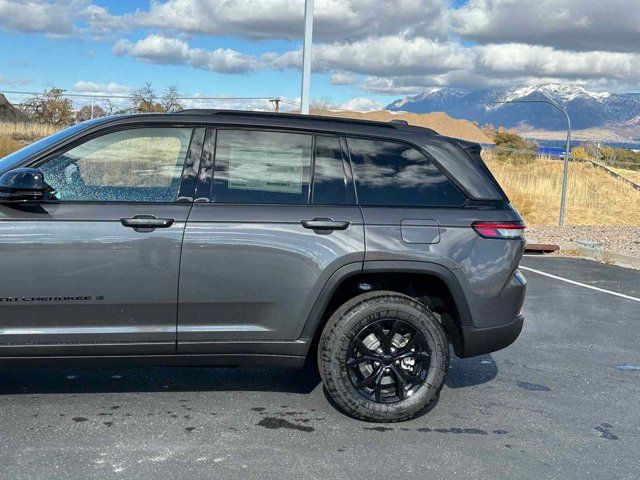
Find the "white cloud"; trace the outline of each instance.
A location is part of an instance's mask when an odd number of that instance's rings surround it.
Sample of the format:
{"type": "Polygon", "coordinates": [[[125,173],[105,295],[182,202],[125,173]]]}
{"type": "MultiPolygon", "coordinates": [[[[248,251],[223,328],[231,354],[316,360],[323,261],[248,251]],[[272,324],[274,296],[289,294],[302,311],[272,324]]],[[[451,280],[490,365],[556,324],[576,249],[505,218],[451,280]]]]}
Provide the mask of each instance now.
{"type": "Polygon", "coordinates": [[[336,85],[349,85],[355,83],[355,76],[347,72],[336,72],[331,75],[330,80],[331,84],[336,85]]]}
{"type": "Polygon", "coordinates": [[[636,0],[470,0],[468,4],[452,12],[456,32],[463,37],[482,43],[521,43],[552,46],[559,49],[576,50],[640,51],[640,3],[636,0]]]}
{"type": "Polygon", "coordinates": [[[558,50],[548,47],[519,44],[477,46],[478,55],[477,60],[478,71],[486,75],[530,76],[575,79],[615,79],[630,82],[640,80],[640,55],[628,53],[616,53],[600,51],[582,52],[577,52],[558,50]]]}
{"type": "MultiPolygon", "coordinates": [[[[148,9],[118,16],[110,15],[103,9],[96,7],[91,23],[95,30],[102,31],[126,25],[131,28],[157,28],[164,31],[217,36],[228,35],[250,38],[260,38],[297,39],[301,37],[303,26],[304,0],[167,0],[163,1],[152,1],[148,9]]],[[[314,36],[318,40],[328,40],[362,38],[373,34],[382,35],[402,33],[409,36],[418,34],[446,38],[449,27],[449,6],[446,0],[315,0],[314,36]]]]}
{"type": "Polygon", "coordinates": [[[73,86],[74,91],[82,93],[98,95],[125,95],[131,93],[134,89],[133,87],[116,83],[96,83],[96,82],[80,80],[76,82],[73,86]]]}
{"type": "Polygon", "coordinates": [[[340,104],[340,109],[346,110],[367,111],[375,110],[379,110],[384,107],[381,103],[372,99],[363,97],[357,97],[350,100],[340,104]]]}
{"type": "Polygon", "coordinates": [[[89,4],[89,0],[56,0],[52,1],[42,0],[0,0],[0,28],[26,33],[44,33],[56,36],[65,36],[73,33],[76,21],[80,18],[89,4]]]}
{"type": "Polygon", "coordinates": [[[137,59],[148,63],[177,65],[182,64],[190,65],[195,68],[203,69],[223,73],[245,73],[258,68],[259,63],[255,58],[230,49],[217,49],[212,51],[196,48],[191,48],[187,42],[176,38],[169,38],[159,35],[150,35],[145,38],[133,43],[128,40],[122,40],[116,43],[112,51],[118,56],[131,56],[137,59]]]}
{"type": "MultiPolygon", "coordinates": [[[[312,64],[314,69],[323,71],[337,69],[342,71],[374,75],[424,75],[453,70],[466,69],[473,60],[473,52],[454,42],[443,42],[420,37],[407,39],[397,36],[386,36],[346,43],[319,44],[313,47],[312,64]]],[[[289,51],[272,60],[272,66],[279,68],[299,68],[301,64],[301,51],[289,51]]]]}

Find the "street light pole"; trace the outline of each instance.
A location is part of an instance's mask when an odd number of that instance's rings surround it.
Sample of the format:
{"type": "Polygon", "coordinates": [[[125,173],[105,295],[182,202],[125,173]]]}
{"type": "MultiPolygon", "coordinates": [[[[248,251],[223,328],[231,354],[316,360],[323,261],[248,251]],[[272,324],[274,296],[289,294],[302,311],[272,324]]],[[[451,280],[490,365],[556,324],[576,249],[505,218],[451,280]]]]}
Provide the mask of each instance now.
{"type": "Polygon", "coordinates": [[[303,51],[302,74],[301,99],[301,114],[309,114],[310,75],[311,73],[311,55],[313,31],[314,3],[314,0],[305,0],[305,17],[304,36],[303,51]]]}
{"type": "Polygon", "coordinates": [[[566,197],[568,177],[568,172],[570,151],[571,129],[571,122],[569,114],[564,107],[550,99],[544,100],[519,100],[497,101],[491,103],[501,104],[514,103],[547,103],[563,113],[566,119],[567,125],[567,131],[565,152],[561,196],[561,200],[559,218],[559,225],[563,227],[564,223],[566,206],[566,197]]]}

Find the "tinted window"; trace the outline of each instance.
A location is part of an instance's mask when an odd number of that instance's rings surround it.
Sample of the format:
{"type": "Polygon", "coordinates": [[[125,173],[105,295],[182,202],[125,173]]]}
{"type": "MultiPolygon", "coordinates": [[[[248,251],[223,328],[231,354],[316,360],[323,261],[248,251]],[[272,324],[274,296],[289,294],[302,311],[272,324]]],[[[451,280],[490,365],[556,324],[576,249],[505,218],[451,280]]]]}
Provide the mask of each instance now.
{"type": "Polygon", "coordinates": [[[219,130],[217,134],[213,188],[212,198],[215,202],[232,203],[265,203],[308,204],[309,184],[312,144],[312,136],[303,134],[241,130],[219,130]]]}
{"type": "Polygon", "coordinates": [[[62,201],[98,201],[165,202],[174,201],[177,195],[183,167],[189,146],[192,128],[141,128],[110,133],[87,141],[39,165],[44,175],[45,182],[54,190],[55,198],[62,201]]]}
{"type": "Polygon", "coordinates": [[[339,137],[321,136],[316,136],[315,151],[313,185],[313,204],[335,205],[346,204],[348,203],[347,185],[344,168],[342,152],[339,137]]]}
{"type": "Polygon", "coordinates": [[[416,206],[461,206],[467,199],[453,183],[448,180],[427,158],[415,149],[401,143],[349,138],[348,143],[356,184],[359,203],[365,205],[416,206]]]}

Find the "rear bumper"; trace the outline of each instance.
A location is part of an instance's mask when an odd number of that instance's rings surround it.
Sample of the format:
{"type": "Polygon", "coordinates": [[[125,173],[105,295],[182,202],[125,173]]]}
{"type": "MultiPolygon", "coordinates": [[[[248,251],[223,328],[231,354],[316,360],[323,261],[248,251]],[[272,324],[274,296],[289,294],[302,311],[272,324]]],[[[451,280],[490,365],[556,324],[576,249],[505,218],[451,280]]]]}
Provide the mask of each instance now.
{"type": "Polygon", "coordinates": [[[471,326],[461,326],[462,348],[458,355],[462,357],[471,357],[490,353],[506,347],[513,343],[518,337],[523,327],[524,315],[520,314],[513,321],[506,324],[484,328],[478,328],[471,326]]]}

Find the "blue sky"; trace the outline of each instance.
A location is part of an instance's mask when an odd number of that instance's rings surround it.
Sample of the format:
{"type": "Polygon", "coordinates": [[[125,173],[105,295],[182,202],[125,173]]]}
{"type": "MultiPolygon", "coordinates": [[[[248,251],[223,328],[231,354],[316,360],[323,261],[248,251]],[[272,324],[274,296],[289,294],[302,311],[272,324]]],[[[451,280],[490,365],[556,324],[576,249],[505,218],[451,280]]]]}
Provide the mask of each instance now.
{"type": "MultiPolygon", "coordinates": [[[[636,0],[611,0],[606,4],[593,0],[455,0],[316,0],[316,14],[312,98],[324,98],[348,108],[375,108],[403,96],[438,87],[474,88],[527,85],[537,83],[575,83],[594,90],[637,91],[640,75],[640,3],[636,0]]],[[[0,0],[0,90],[40,91],[53,85],[82,93],[126,94],[150,81],[159,92],[172,83],[185,95],[295,98],[299,97],[301,32],[304,0],[133,0],[0,0]]]]}

